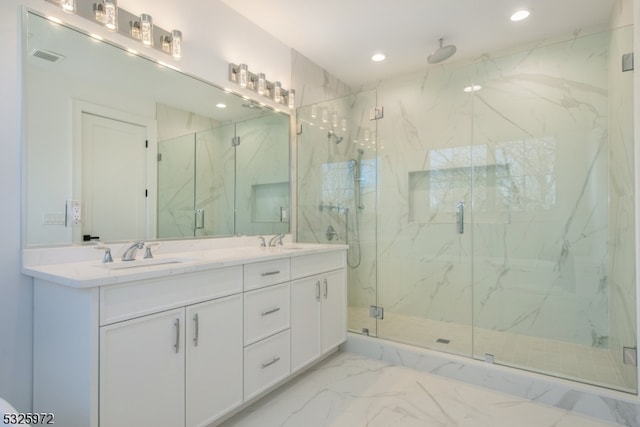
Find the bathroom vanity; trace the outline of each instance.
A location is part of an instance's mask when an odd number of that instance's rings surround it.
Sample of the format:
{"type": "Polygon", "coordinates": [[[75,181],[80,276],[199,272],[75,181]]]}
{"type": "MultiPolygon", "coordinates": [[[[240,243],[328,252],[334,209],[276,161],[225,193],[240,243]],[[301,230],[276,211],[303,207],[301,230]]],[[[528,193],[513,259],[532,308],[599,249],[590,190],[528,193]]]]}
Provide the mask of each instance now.
{"type": "Polygon", "coordinates": [[[102,263],[96,249],[84,248],[79,260],[68,261],[73,248],[65,248],[66,255],[52,255],[44,249],[25,249],[24,273],[34,277],[34,411],[55,413],[56,424],[72,427],[153,426],[205,426],[223,419],[245,407],[337,348],[346,338],[346,247],[342,245],[292,244],[260,249],[252,238],[252,246],[197,248],[203,241],[190,241],[187,248],[171,248],[167,242],[153,259],[125,262],[116,257],[122,248],[113,248],[115,263],[102,263]]]}

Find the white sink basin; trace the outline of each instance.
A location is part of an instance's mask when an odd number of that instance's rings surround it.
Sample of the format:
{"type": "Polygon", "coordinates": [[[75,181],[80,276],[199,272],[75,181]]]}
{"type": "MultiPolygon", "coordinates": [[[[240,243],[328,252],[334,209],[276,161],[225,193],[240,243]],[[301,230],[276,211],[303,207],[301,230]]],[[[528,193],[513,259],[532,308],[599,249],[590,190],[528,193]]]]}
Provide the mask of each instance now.
{"type": "Polygon", "coordinates": [[[119,270],[136,268],[157,266],[161,266],[171,264],[180,264],[188,262],[193,261],[193,260],[189,258],[171,257],[173,258],[158,258],[144,259],[129,261],[118,261],[111,263],[107,263],[103,264],[107,269],[114,270],[119,270]]]}

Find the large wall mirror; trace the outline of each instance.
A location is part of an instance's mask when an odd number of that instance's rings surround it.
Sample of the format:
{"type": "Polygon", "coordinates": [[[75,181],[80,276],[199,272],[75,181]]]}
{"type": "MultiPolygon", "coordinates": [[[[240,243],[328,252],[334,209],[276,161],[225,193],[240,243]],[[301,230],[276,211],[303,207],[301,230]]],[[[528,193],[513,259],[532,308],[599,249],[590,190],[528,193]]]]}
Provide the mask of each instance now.
{"type": "Polygon", "coordinates": [[[144,58],[32,13],[28,13],[25,59],[26,149],[26,245],[77,244],[89,241],[112,242],[139,239],[170,239],[196,237],[289,233],[290,187],[289,116],[144,58]]]}

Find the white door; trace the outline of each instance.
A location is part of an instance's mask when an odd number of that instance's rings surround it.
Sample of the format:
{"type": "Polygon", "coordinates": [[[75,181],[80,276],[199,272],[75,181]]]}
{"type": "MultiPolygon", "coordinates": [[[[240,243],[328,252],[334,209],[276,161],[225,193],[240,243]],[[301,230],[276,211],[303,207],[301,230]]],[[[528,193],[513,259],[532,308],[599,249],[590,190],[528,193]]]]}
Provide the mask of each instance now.
{"type": "Polygon", "coordinates": [[[101,427],[121,427],[125,426],[148,427],[170,427],[183,426],[185,414],[184,395],[185,372],[184,327],[184,309],[181,308],[135,319],[100,328],[100,394],[99,414],[101,427]]]}
{"type": "Polygon", "coordinates": [[[146,239],[146,225],[147,209],[146,194],[147,182],[146,145],[147,131],[146,127],[83,112],[82,117],[82,200],[83,204],[82,235],[89,235],[105,241],[136,240],[146,239]]]}
{"type": "Polygon", "coordinates": [[[322,282],[322,351],[323,353],[335,347],[345,341],[346,337],[346,283],[344,270],[340,270],[329,273],[323,275],[322,282]]]}
{"type": "Polygon", "coordinates": [[[303,367],[321,355],[321,341],[320,337],[321,317],[321,293],[322,277],[316,276],[312,277],[293,281],[291,285],[291,341],[292,345],[291,354],[291,370],[294,372],[303,367]]]}
{"type": "Polygon", "coordinates": [[[186,348],[187,353],[186,372],[186,427],[207,426],[223,414],[240,405],[243,397],[243,338],[242,318],[243,314],[242,295],[235,295],[187,307],[186,313],[187,325],[186,348]]]}

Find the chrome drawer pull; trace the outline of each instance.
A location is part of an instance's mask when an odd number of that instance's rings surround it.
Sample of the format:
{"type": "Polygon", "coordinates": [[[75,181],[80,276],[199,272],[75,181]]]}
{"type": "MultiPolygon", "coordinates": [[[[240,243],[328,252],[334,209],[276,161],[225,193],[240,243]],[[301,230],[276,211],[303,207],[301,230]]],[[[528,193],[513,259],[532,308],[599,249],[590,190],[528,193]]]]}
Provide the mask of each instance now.
{"type": "Polygon", "coordinates": [[[195,348],[196,347],[198,346],[199,334],[199,318],[197,313],[196,313],[193,319],[195,323],[195,335],[193,339],[194,343],[195,348]]]}
{"type": "Polygon", "coordinates": [[[267,311],[263,311],[261,314],[261,316],[266,316],[277,312],[281,310],[279,309],[281,308],[277,307],[267,311]]]}
{"type": "Polygon", "coordinates": [[[316,283],[316,301],[320,301],[321,293],[321,288],[320,281],[319,279],[316,283]]]}
{"type": "Polygon", "coordinates": [[[276,363],[280,360],[280,357],[275,357],[270,361],[261,365],[262,370],[263,369],[276,363]]]}
{"type": "Polygon", "coordinates": [[[279,270],[275,270],[277,271],[273,271],[261,273],[261,276],[264,277],[272,275],[276,275],[281,273],[280,272],[279,270]]]}
{"type": "Polygon", "coordinates": [[[179,353],[180,332],[180,320],[181,319],[177,318],[174,324],[176,328],[176,341],[174,346],[175,348],[175,352],[178,353],[179,353]]]}

